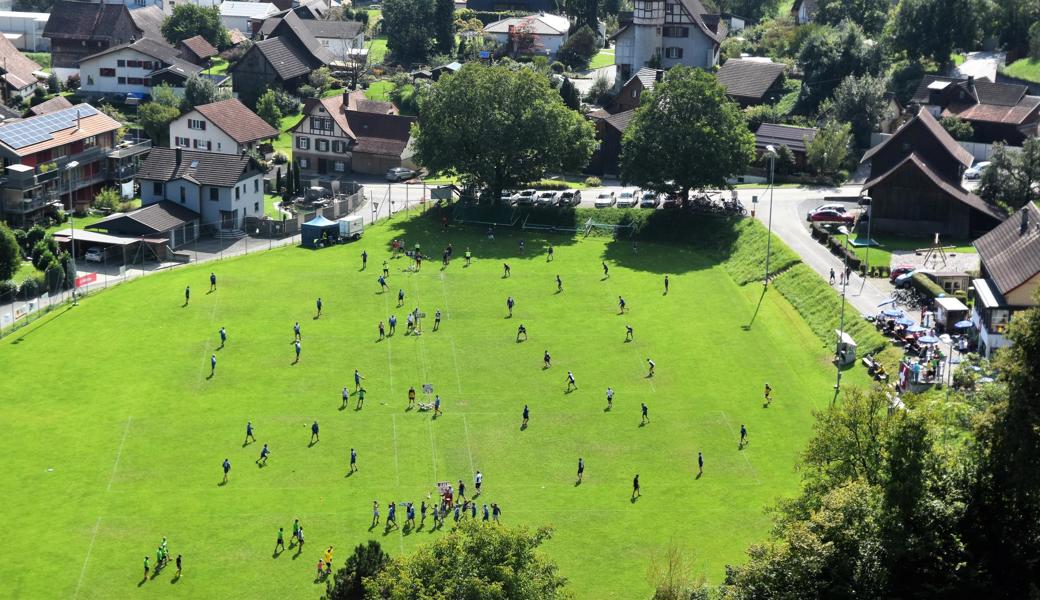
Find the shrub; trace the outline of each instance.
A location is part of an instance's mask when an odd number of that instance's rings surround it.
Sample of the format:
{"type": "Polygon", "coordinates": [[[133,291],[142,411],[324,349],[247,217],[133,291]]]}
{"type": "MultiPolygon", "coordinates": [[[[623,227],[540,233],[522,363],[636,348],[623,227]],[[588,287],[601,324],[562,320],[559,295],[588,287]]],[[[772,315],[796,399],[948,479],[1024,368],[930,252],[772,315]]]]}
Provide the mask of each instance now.
{"type": "Polygon", "coordinates": [[[602,185],[602,182],[600,178],[593,176],[588,176],[584,181],[584,185],[588,187],[598,187],[602,185]]]}
{"type": "Polygon", "coordinates": [[[102,189],[95,197],[93,204],[94,208],[112,211],[118,210],[121,200],[119,191],[112,187],[108,187],[102,189]]]}
{"type": "Polygon", "coordinates": [[[24,280],[19,287],[18,294],[21,298],[26,300],[30,298],[34,298],[43,293],[46,287],[44,278],[42,274],[34,274],[24,280]]]}
{"type": "Polygon", "coordinates": [[[44,275],[44,279],[46,283],[46,289],[51,293],[59,292],[65,288],[65,271],[56,259],[46,269],[44,275]]]}
{"type": "Polygon", "coordinates": [[[6,304],[12,302],[15,298],[18,292],[18,286],[14,281],[8,280],[6,281],[0,281],[0,304],[6,304]]]}
{"type": "Polygon", "coordinates": [[[277,165],[284,164],[288,162],[288,158],[285,153],[279,151],[274,153],[272,157],[272,162],[277,165]]]}
{"type": "Polygon", "coordinates": [[[562,74],[566,70],[566,66],[562,62],[558,61],[553,61],[549,67],[552,72],[558,74],[562,74]]]}
{"type": "Polygon", "coordinates": [[[945,295],[945,291],[923,273],[914,273],[910,281],[910,286],[933,299],[945,295]]]}
{"type": "Polygon", "coordinates": [[[297,113],[301,110],[301,102],[299,98],[282,89],[278,88],[273,90],[275,103],[282,115],[289,115],[297,113]]]}

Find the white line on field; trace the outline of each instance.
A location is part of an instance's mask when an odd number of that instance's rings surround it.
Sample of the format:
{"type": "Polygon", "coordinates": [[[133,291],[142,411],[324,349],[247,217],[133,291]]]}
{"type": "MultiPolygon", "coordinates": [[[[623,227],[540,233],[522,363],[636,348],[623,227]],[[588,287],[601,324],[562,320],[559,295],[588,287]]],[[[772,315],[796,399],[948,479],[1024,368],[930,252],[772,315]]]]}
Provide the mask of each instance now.
{"type": "Polygon", "coordinates": [[[471,475],[475,474],[475,466],[472,453],[469,434],[468,429],[468,422],[465,414],[463,414],[464,431],[471,470],[471,475]]]}
{"type": "Polygon", "coordinates": [[[433,479],[435,482],[437,479],[437,466],[436,447],[433,429],[432,428],[432,421],[427,421],[429,429],[431,444],[431,456],[433,471],[434,478],[433,479]]]}
{"type": "MultiPolygon", "coordinates": [[[[751,464],[744,450],[738,450],[742,456],[754,476],[756,483],[761,484],[761,482],[757,475],[757,472],[751,464]]],[[[725,411],[719,411],[722,416],[725,423],[732,435],[736,436],[737,434],[729,420],[725,411]]]]}
{"type": "Polygon", "coordinates": [[[73,597],[77,598],[85,575],[99,528],[102,517],[98,516],[94,526],[91,540],[82,566],[81,571],[73,597]]]}
{"type": "Polygon", "coordinates": [[[112,484],[119,464],[124,446],[132,421],[132,416],[130,416],[127,421],[121,441],[119,445],[106,491],[111,491],[112,484]]]}
{"type": "Polygon", "coordinates": [[[399,459],[398,456],[397,435],[396,422],[396,415],[392,415],[393,433],[394,452],[395,468],[395,472],[397,480],[397,484],[400,485],[399,459]]]}
{"type": "Polygon", "coordinates": [[[459,397],[463,396],[461,385],[461,381],[460,372],[459,366],[457,358],[456,346],[453,337],[450,338],[451,344],[452,354],[454,365],[454,369],[456,377],[458,391],[459,397]]]}

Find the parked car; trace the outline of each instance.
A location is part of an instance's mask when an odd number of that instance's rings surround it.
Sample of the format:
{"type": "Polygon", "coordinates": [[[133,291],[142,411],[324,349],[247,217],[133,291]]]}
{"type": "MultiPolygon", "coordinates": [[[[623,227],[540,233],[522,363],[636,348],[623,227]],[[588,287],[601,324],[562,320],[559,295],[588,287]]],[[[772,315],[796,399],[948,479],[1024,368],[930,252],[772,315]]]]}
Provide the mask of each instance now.
{"type": "Polygon", "coordinates": [[[623,190],[617,197],[616,205],[620,208],[629,208],[637,206],[639,201],[639,191],[623,190]]]}
{"type": "Polygon", "coordinates": [[[535,204],[538,206],[552,206],[556,204],[559,192],[555,191],[542,191],[537,193],[535,200],[535,204]]]}
{"type": "Polygon", "coordinates": [[[890,277],[890,282],[895,283],[897,278],[908,273],[912,273],[916,270],[916,266],[909,264],[902,264],[895,267],[891,267],[889,275],[890,277]]]}
{"type": "Polygon", "coordinates": [[[533,189],[525,189],[516,194],[515,199],[516,205],[533,205],[537,191],[533,189]]]}
{"type": "Polygon", "coordinates": [[[508,205],[514,203],[516,198],[516,192],[509,190],[503,190],[500,194],[500,202],[508,205]]]}
{"type": "Polygon", "coordinates": [[[663,208],[668,209],[680,208],[680,199],[678,195],[673,193],[669,193],[671,194],[667,194],[663,202],[663,208]]]}
{"type": "Polygon", "coordinates": [[[855,216],[847,212],[843,213],[832,210],[815,210],[808,213],[807,220],[811,222],[835,222],[850,226],[855,222],[855,216]]]}
{"type": "Polygon", "coordinates": [[[387,181],[396,182],[408,180],[416,176],[417,172],[414,170],[402,167],[393,167],[388,170],[385,177],[387,181]]]}
{"type": "Polygon", "coordinates": [[[580,190],[566,190],[559,193],[558,200],[557,200],[560,206],[576,206],[580,204],[581,200],[581,194],[580,190]]]}
{"type": "Polygon", "coordinates": [[[89,248],[88,248],[84,255],[85,260],[89,262],[103,262],[105,259],[105,250],[100,247],[94,246],[89,248]]]}
{"type": "Polygon", "coordinates": [[[810,212],[822,211],[827,210],[843,213],[848,212],[848,208],[844,205],[839,203],[829,203],[817,207],[810,212]]]}
{"type": "Polygon", "coordinates": [[[615,193],[611,191],[605,191],[598,193],[594,201],[594,206],[597,208],[605,208],[614,206],[616,201],[615,193]]]}
{"type": "Polygon", "coordinates": [[[989,161],[982,161],[976,163],[965,171],[963,178],[967,180],[976,180],[980,179],[982,174],[991,164],[989,161]]]}
{"type": "Polygon", "coordinates": [[[661,196],[656,193],[648,191],[644,191],[641,196],[641,199],[639,205],[642,208],[657,208],[661,202],[661,196]]]}

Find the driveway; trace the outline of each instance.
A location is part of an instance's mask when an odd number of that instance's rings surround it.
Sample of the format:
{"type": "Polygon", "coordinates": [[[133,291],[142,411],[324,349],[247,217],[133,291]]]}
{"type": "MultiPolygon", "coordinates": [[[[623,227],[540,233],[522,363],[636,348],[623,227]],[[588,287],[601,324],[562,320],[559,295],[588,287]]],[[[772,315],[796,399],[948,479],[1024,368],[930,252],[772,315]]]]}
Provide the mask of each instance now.
{"type": "Polygon", "coordinates": [[[977,79],[986,78],[993,82],[996,81],[998,69],[1006,64],[1006,56],[1005,52],[992,51],[968,52],[964,63],[951,69],[951,76],[965,78],[971,76],[977,79]]]}

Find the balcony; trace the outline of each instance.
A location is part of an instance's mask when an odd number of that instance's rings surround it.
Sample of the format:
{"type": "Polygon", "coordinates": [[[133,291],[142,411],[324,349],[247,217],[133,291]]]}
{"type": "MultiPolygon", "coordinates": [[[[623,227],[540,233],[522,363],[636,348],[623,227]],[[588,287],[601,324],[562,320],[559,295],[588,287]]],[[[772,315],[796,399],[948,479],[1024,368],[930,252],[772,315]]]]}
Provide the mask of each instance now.
{"type": "Polygon", "coordinates": [[[8,199],[4,201],[3,208],[5,214],[26,214],[42,208],[46,206],[57,202],[57,200],[48,194],[42,194],[32,198],[24,199],[8,199]]]}
{"type": "Polygon", "coordinates": [[[108,152],[108,158],[119,160],[132,157],[137,156],[151,149],[153,143],[149,140],[141,141],[132,141],[128,140],[121,143],[108,152]]]}

